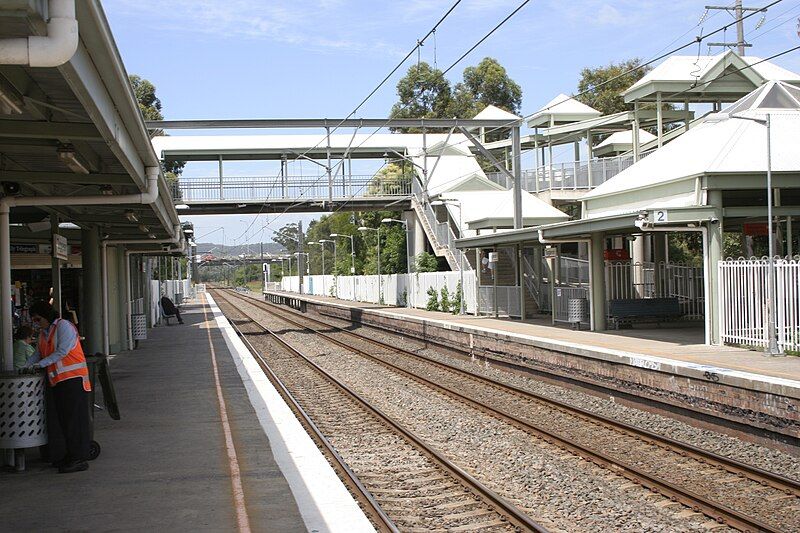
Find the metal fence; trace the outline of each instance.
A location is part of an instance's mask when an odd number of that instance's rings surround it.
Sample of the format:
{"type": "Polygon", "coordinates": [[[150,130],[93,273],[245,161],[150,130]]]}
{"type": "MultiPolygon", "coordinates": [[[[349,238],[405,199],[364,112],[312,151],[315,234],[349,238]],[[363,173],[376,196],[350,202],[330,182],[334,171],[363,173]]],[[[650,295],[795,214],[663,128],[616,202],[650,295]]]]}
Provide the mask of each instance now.
{"type": "Polygon", "coordinates": [[[286,200],[344,198],[378,196],[408,196],[411,192],[411,184],[408,179],[370,175],[333,176],[331,185],[326,175],[319,176],[263,176],[241,177],[226,176],[222,178],[218,177],[182,177],[172,183],[172,194],[176,202],[219,201],[286,200]]]}
{"type": "Polygon", "coordinates": [[[637,263],[627,262],[606,262],[605,269],[606,295],[607,301],[621,299],[658,298],[678,298],[682,319],[701,320],[705,314],[704,281],[704,268],[680,263],[661,262],[657,264],[650,262],[637,263]]]}
{"type": "MultiPolygon", "coordinates": [[[[730,344],[760,347],[764,348],[768,346],[768,332],[767,327],[768,315],[767,308],[769,261],[765,258],[719,261],[720,283],[719,299],[720,307],[720,329],[723,342],[730,344]]],[[[775,319],[778,345],[783,351],[800,352],[800,259],[778,259],[775,262],[776,288],[775,319]]]]}
{"type": "MultiPolygon", "coordinates": [[[[624,154],[619,156],[550,164],[522,171],[522,188],[530,192],[538,192],[550,190],[583,190],[595,188],[634,164],[633,154],[624,154]]],[[[492,181],[501,185],[506,188],[511,188],[512,184],[508,176],[501,172],[487,173],[487,177],[492,181]]],[[[645,157],[655,150],[650,150],[641,154],[640,159],[645,157]]]]}
{"type": "Polygon", "coordinates": [[[500,316],[521,317],[520,286],[499,286],[488,285],[478,287],[478,306],[480,314],[496,314],[500,316]]]}
{"type": "MultiPolygon", "coordinates": [[[[586,287],[555,287],[554,292],[555,293],[553,314],[555,322],[569,322],[569,301],[575,299],[589,299],[589,289],[586,287]]],[[[589,317],[587,316],[580,323],[588,325],[589,317]]]]}

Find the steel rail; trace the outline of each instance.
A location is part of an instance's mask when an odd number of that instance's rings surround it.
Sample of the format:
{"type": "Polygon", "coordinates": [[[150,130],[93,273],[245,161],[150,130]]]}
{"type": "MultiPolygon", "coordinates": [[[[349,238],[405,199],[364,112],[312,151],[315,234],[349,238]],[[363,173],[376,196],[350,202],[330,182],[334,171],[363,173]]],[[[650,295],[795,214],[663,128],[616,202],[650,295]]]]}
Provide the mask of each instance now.
{"type": "MultiPolygon", "coordinates": [[[[434,382],[364,351],[333,338],[328,334],[314,329],[287,318],[271,310],[279,318],[296,326],[311,331],[344,348],[406,375],[415,380],[485,411],[545,440],[624,476],[634,482],[638,483],[671,499],[679,502],[717,521],[743,531],[780,531],[767,524],[721,504],[709,500],[703,496],[647,473],[634,466],[628,465],[601,452],[595,451],[546,429],[535,426],[508,413],[466,396],[459,392],[434,382]]],[[[333,328],[364,341],[369,341],[386,349],[414,357],[450,369],[450,367],[414,353],[357,335],[333,325],[307,317],[302,318],[333,328]]],[[[246,298],[258,303],[257,307],[265,309],[275,305],[250,298],[246,298]]],[[[515,389],[504,384],[485,379],[497,387],[515,389]]],[[[459,372],[470,377],[483,378],[464,371],[459,372]]],[[[288,312],[294,316],[298,313],[288,312]]]]}
{"type": "MultiPolygon", "coordinates": [[[[345,482],[350,488],[358,500],[369,509],[368,514],[374,513],[373,519],[381,532],[399,533],[399,530],[391,519],[383,510],[377,501],[352,470],[294,396],[242,331],[233,321],[229,321],[234,330],[253,356],[259,366],[273,385],[295,413],[317,443],[323,446],[327,453],[334,461],[337,467],[345,477],[345,482]]],[[[259,326],[254,320],[249,318],[254,325],[259,326]]],[[[223,297],[224,301],[231,302],[227,298],[223,297]]]]}
{"type": "MultiPolygon", "coordinates": [[[[335,385],[347,395],[398,433],[419,448],[427,455],[447,470],[469,488],[478,496],[501,514],[511,523],[523,530],[544,533],[549,532],[546,528],[532,520],[526,513],[486,486],[444,456],[368,401],[314,362],[300,350],[281,338],[279,334],[260,323],[240,308],[236,308],[238,312],[249,318],[253,324],[269,335],[290,352],[301,358],[324,378],[335,385]]],[[[238,297],[250,302],[255,300],[237,295],[238,297]]],[[[232,303],[229,299],[225,298],[227,302],[232,303]]]]}
{"type": "MultiPolygon", "coordinates": [[[[657,443],[682,455],[690,456],[698,460],[725,467],[732,474],[744,474],[750,479],[759,483],[768,485],[789,495],[800,497],[800,482],[760,468],[698,447],[588,410],[583,408],[561,403],[542,394],[526,390],[490,377],[474,373],[430,358],[413,351],[401,348],[354,332],[315,318],[303,316],[303,318],[328,328],[334,328],[339,332],[356,338],[382,348],[398,352],[424,361],[445,369],[494,386],[511,391],[530,400],[544,403],[553,408],[598,424],[611,427],[630,436],[657,443]]],[[[471,356],[468,352],[432,341],[427,341],[446,350],[458,352],[465,356],[471,356]]],[[[271,303],[249,298],[261,305],[271,306],[296,316],[299,314],[271,303]]]]}

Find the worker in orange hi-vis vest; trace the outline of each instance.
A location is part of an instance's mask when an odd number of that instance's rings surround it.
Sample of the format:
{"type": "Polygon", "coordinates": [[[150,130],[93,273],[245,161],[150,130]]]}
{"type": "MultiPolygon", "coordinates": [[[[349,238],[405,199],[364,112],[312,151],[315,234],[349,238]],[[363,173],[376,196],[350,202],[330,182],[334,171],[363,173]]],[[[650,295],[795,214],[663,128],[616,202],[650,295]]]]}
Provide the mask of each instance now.
{"type": "Polygon", "coordinates": [[[37,350],[26,362],[27,367],[36,367],[45,369],[49,385],[52,389],[59,424],[65,439],[66,453],[64,457],[52,463],[58,468],[60,473],[71,473],[87,470],[90,446],[89,405],[89,394],[91,390],[88,373],[88,369],[76,327],[67,320],[61,319],[47,302],[38,302],[30,308],[31,319],[41,327],[37,350]]]}

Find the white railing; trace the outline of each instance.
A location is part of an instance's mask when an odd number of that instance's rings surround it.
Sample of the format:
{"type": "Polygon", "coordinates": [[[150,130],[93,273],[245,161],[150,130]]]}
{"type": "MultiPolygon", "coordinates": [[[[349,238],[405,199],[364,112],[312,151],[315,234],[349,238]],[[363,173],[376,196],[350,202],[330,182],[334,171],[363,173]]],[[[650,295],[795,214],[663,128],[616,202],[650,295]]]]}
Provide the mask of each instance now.
{"type": "Polygon", "coordinates": [[[605,264],[606,300],[649,298],[676,298],[679,302],[682,318],[692,320],[701,319],[705,316],[704,283],[704,271],[703,267],[677,263],[661,262],[657,265],[652,262],[637,263],[627,262],[609,262],[605,264]]]}
{"type": "Polygon", "coordinates": [[[496,314],[502,316],[521,317],[520,290],[520,286],[497,286],[489,285],[487,286],[480,286],[478,292],[478,305],[480,314],[496,314]]]}
{"type": "Polygon", "coordinates": [[[465,270],[470,270],[471,267],[462,250],[455,248],[455,241],[457,237],[450,226],[448,222],[439,222],[432,207],[424,198],[423,194],[415,194],[415,198],[420,207],[423,215],[433,233],[432,237],[432,245],[436,248],[444,249],[445,255],[450,254],[448,261],[452,270],[460,270],[462,263],[465,270]]]}
{"type": "Polygon", "coordinates": [[[171,184],[173,197],[176,203],[181,202],[205,201],[290,200],[365,197],[407,196],[411,194],[410,179],[367,175],[333,176],[330,184],[326,175],[321,176],[260,176],[242,177],[226,176],[222,178],[216,177],[194,177],[182,176],[171,184]]]}
{"type": "MultiPolygon", "coordinates": [[[[730,344],[759,347],[764,348],[768,346],[767,318],[768,272],[768,259],[741,259],[719,261],[720,287],[719,295],[720,313],[720,329],[723,342],[730,344]]],[[[775,319],[778,345],[783,351],[800,352],[800,259],[777,259],[775,261],[776,283],[775,319]]]]}
{"type": "MultiPolygon", "coordinates": [[[[543,165],[536,168],[522,171],[522,188],[530,192],[539,192],[551,190],[586,190],[594,188],[615,176],[632,165],[634,161],[632,154],[624,154],[619,156],[576,161],[543,165]]],[[[503,172],[487,173],[487,177],[492,181],[499,184],[508,189],[512,186],[510,178],[503,172]]],[[[654,150],[641,153],[640,159],[650,155],[654,150]]]]}
{"type": "MultiPolygon", "coordinates": [[[[380,275],[380,282],[378,275],[351,276],[316,275],[303,277],[303,294],[338,297],[339,299],[397,306],[405,306],[408,300],[411,307],[426,308],[429,298],[428,291],[431,287],[440,295],[443,287],[447,287],[451,304],[455,301],[461,276],[459,272],[432,272],[425,273],[380,275]]],[[[475,287],[476,283],[475,275],[464,275],[464,300],[467,313],[475,313],[477,296],[475,287]]],[[[298,276],[286,276],[280,282],[269,286],[267,290],[278,290],[288,292],[298,292],[299,280],[298,276]]]]}

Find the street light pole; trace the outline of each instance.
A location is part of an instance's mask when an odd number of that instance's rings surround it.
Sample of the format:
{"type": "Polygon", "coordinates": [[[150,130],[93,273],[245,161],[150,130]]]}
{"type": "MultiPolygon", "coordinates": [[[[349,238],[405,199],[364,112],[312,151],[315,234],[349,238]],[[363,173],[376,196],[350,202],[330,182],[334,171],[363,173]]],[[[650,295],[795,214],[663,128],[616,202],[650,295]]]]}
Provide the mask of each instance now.
{"type": "Polygon", "coordinates": [[[330,234],[330,237],[340,237],[349,238],[351,243],[351,271],[353,291],[353,300],[356,301],[355,276],[355,258],[354,239],[354,235],[339,234],[333,233],[335,234],[330,234]]]}
{"type": "Polygon", "coordinates": [[[381,267],[380,244],[380,226],[376,229],[362,226],[357,229],[362,232],[373,231],[377,231],[377,269],[379,290],[378,297],[378,303],[381,303],[382,299],[382,290],[381,267]]]}
{"type": "Polygon", "coordinates": [[[768,345],[764,352],[766,356],[785,356],[777,342],[776,321],[776,273],[774,259],[773,206],[773,194],[771,168],[771,115],[766,113],[765,118],[761,118],[734,114],[730,117],[752,121],[766,126],[766,178],[767,200],[768,230],[768,272],[767,323],[768,345]]]}

